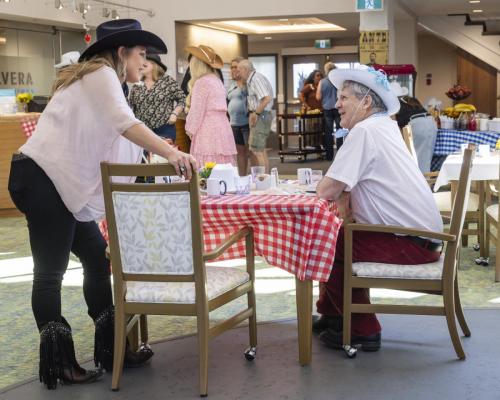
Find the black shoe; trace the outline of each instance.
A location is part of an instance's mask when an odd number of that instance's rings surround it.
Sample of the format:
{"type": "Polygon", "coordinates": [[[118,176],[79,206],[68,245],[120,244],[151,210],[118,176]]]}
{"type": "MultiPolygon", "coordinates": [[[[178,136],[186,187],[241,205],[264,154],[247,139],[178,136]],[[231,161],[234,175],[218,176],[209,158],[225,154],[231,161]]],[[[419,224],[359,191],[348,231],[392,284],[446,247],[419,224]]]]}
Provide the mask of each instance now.
{"type": "MultiPolygon", "coordinates": [[[[108,372],[112,372],[113,366],[114,340],[114,307],[110,306],[103,311],[95,320],[96,329],[95,334],[94,361],[96,365],[108,372]]],[[[143,366],[150,360],[154,353],[148,345],[144,345],[136,352],[131,351],[127,340],[124,358],[124,368],[133,368],[143,366]]]]}
{"type": "Polygon", "coordinates": [[[66,384],[81,384],[90,383],[96,381],[102,374],[102,370],[86,370],[80,367],[75,356],[71,327],[62,316],[62,321],[58,322],[52,321],[46,324],[40,331],[40,352],[39,379],[47,388],[52,390],[57,388],[57,383],[60,382],[66,384]]]}
{"type": "MultiPolygon", "coordinates": [[[[362,351],[370,352],[374,352],[379,350],[381,346],[381,333],[377,333],[369,336],[351,336],[351,346],[360,347],[362,351]]],[[[319,335],[319,339],[328,347],[336,349],[342,349],[343,341],[343,332],[331,329],[326,329],[319,335]]]]}
{"type": "Polygon", "coordinates": [[[312,330],[314,333],[319,334],[325,330],[329,328],[336,329],[334,330],[341,331],[342,329],[342,316],[333,316],[323,315],[319,316],[317,315],[313,315],[312,330]]]}

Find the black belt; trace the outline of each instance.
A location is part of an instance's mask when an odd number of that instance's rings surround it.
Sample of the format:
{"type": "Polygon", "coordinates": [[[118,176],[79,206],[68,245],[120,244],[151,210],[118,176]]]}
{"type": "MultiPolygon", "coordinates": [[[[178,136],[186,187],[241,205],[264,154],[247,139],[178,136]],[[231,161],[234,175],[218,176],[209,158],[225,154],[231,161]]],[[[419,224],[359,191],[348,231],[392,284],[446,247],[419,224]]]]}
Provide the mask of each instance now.
{"type": "Polygon", "coordinates": [[[25,159],[29,159],[30,157],[22,153],[18,152],[19,153],[14,153],[12,157],[12,162],[16,161],[20,161],[25,159]]]}
{"type": "Polygon", "coordinates": [[[443,243],[441,242],[434,242],[428,239],[423,238],[418,236],[407,236],[405,237],[421,247],[428,250],[432,252],[441,252],[443,247],[443,243]]]}

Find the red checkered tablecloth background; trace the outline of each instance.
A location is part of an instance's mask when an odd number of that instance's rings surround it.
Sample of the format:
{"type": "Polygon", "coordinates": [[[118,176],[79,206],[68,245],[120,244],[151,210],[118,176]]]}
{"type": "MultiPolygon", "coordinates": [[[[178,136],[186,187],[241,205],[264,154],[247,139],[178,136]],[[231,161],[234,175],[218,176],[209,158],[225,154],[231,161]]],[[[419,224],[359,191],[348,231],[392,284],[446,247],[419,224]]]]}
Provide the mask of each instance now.
{"type": "MultiPolygon", "coordinates": [[[[206,251],[210,251],[217,247],[223,240],[246,225],[254,228],[256,254],[262,256],[269,264],[287,270],[301,280],[308,279],[324,282],[328,280],[334,260],[337,237],[342,221],[337,215],[336,208],[331,206],[325,201],[312,196],[301,195],[281,196],[268,195],[264,196],[248,195],[244,196],[224,196],[216,198],[206,197],[202,199],[203,228],[206,251]]],[[[233,245],[220,259],[227,259],[245,257],[244,239],[237,244],[233,245]]]]}
{"type": "Polygon", "coordinates": [[[38,117],[34,118],[31,117],[27,117],[21,121],[21,127],[24,133],[27,138],[31,137],[36,128],[38,120],[38,117]]]}

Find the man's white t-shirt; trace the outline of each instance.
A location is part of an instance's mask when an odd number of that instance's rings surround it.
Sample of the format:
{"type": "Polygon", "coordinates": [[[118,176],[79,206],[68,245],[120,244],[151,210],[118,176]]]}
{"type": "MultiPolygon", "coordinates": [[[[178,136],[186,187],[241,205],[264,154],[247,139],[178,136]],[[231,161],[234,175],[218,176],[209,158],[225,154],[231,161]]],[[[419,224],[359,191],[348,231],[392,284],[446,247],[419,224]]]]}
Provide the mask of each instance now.
{"type": "Polygon", "coordinates": [[[374,115],[356,124],[350,132],[336,156],[326,175],[347,185],[346,191],[351,191],[351,205],[354,219],[358,223],[392,225],[443,232],[443,225],[441,217],[431,191],[424,177],[406,147],[396,122],[385,115],[374,115]]]}

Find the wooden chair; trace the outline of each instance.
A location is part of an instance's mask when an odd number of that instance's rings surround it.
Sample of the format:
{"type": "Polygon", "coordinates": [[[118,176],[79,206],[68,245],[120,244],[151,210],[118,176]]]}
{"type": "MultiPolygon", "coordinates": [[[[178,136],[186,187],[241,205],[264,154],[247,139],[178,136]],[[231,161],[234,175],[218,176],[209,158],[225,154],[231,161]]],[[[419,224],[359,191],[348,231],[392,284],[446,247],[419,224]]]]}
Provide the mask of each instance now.
{"type": "MultiPolygon", "coordinates": [[[[137,183],[113,183],[112,176],[175,176],[174,168],[166,164],[133,165],[101,163],[101,168],[113,270],[115,310],[115,340],[112,382],[111,390],[118,390],[123,366],[126,334],[135,324],[141,315],[167,315],[196,316],[199,354],[199,376],[200,394],[206,397],[208,389],[208,341],[245,320],[249,319],[250,348],[244,353],[247,359],[252,360],[256,354],[257,335],[254,283],[254,250],[253,229],[245,227],[230,237],[215,250],[204,254],[198,179],[196,174],[189,182],[151,184],[137,183]],[[226,268],[205,266],[205,261],[216,259],[240,239],[246,239],[246,271],[235,268],[226,268]],[[224,321],[209,327],[209,312],[243,295],[247,295],[248,307],[224,321]]],[[[148,328],[141,324],[143,330],[148,328]]]]}
{"type": "Polygon", "coordinates": [[[343,338],[344,349],[349,357],[355,357],[356,351],[351,345],[351,313],[379,313],[402,314],[438,315],[445,316],[453,345],[458,358],[465,359],[465,354],[457,331],[455,315],[466,337],[470,336],[470,331],[466,323],[459,297],[457,270],[460,249],[459,240],[463,226],[467,201],[470,188],[470,169],[472,164],[473,152],[470,148],[465,153],[451,219],[450,233],[444,233],[394,226],[359,224],[349,224],[344,227],[345,231],[344,297],[343,338]],[[437,262],[419,265],[397,265],[362,262],[352,263],[352,251],[353,235],[355,231],[385,232],[397,234],[418,236],[446,241],[447,243],[445,252],[437,262]],[[382,288],[422,292],[443,296],[444,306],[437,306],[369,304],[352,304],[352,288],[382,288]]]}
{"type": "Polygon", "coordinates": [[[500,281],[500,209],[499,205],[500,199],[500,181],[495,182],[490,182],[489,187],[489,196],[486,196],[490,199],[489,204],[486,209],[486,253],[487,251],[486,257],[489,257],[489,246],[492,242],[496,247],[495,283],[500,281]],[[497,199],[495,205],[491,200],[493,196],[497,199]]]}
{"type": "MultiPolygon", "coordinates": [[[[480,207],[481,197],[479,194],[470,192],[467,204],[467,210],[465,220],[465,226],[462,233],[462,246],[468,246],[468,236],[477,235],[481,241],[482,236],[482,232],[480,228],[481,209],[480,207]],[[472,223],[476,224],[476,229],[472,229],[469,225],[472,223]]],[[[452,199],[453,195],[451,189],[434,193],[433,194],[435,200],[441,215],[446,222],[450,220],[452,205],[452,199]]],[[[413,143],[413,138],[410,124],[407,126],[403,127],[402,132],[403,138],[408,149],[416,161],[417,157],[413,143]]],[[[439,172],[431,172],[423,174],[432,190],[437,179],[439,172]]]]}

